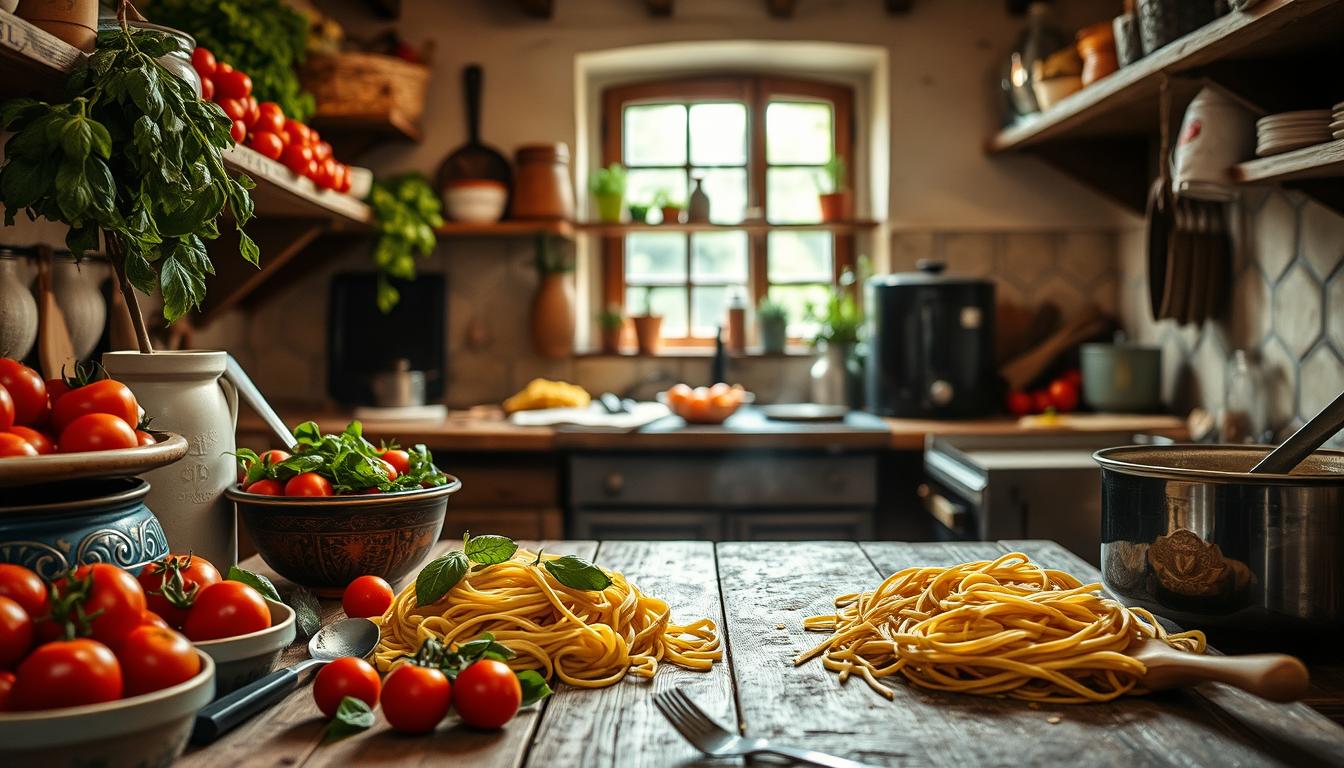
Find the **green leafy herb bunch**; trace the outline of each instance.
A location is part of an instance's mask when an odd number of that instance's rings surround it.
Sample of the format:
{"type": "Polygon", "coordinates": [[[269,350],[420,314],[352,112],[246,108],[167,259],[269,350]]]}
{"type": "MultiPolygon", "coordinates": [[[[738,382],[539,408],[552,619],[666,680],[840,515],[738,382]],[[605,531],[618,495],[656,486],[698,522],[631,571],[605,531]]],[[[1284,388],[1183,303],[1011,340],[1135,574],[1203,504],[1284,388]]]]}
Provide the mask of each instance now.
{"type": "Polygon", "coordinates": [[[416,274],[416,256],[429,257],[436,245],[436,229],[444,224],[441,200],[425,176],[418,173],[407,173],[388,180],[374,182],[367,200],[374,213],[380,235],[374,249],[373,260],[378,270],[377,303],[383,313],[390,312],[399,301],[399,293],[387,278],[392,277],[412,281],[416,274]]]}

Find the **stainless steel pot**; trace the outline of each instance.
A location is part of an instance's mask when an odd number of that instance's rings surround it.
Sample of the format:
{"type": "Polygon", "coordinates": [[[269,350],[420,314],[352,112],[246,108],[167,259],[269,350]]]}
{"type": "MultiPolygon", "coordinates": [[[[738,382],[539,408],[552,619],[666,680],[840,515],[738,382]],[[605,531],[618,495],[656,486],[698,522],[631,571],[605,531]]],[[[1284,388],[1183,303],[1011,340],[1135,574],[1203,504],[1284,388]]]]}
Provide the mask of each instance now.
{"type": "Polygon", "coordinates": [[[1297,637],[1338,635],[1344,627],[1344,452],[1319,449],[1289,474],[1250,474],[1249,470],[1270,449],[1260,445],[1165,445],[1108,448],[1093,454],[1102,469],[1102,528],[1101,567],[1105,586],[1124,602],[1145,607],[1188,628],[1235,630],[1233,634],[1276,642],[1293,636],[1284,630],[1306,630],[1297,637]]]}

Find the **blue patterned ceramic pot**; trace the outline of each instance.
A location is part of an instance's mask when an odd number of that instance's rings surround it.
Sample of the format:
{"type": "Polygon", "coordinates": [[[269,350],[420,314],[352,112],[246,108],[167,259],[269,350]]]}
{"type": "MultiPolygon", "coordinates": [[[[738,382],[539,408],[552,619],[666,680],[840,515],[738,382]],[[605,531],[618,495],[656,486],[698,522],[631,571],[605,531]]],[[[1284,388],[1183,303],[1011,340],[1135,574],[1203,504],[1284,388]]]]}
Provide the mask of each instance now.
{"type": "Polygon", "coordinates": [[[151,486],[140,478],[118,478],[57,483],[0,490],[0,562],[19,564],[31,569],[45,579],[52,579],[73,566],[94,563],[111,563],[135,573],[145,564],[160,559],[169,552],[166,537],[157,519],[143,501],[151,486]]]}

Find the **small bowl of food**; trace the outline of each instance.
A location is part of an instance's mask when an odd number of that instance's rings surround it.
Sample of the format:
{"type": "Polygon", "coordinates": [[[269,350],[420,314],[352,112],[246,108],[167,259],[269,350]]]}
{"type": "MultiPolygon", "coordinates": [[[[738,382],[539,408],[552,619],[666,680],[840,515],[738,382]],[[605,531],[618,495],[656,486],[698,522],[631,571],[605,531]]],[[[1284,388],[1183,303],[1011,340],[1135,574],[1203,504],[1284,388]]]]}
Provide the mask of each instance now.
{"type": "Polygon", "coordinates": [[[231,692],[269,673],[285,649],[294,642],[296,635],[296,618],[294,610],[284,603],[265,598],[266,607],[269,611],[270,626],[256,631],[234,636],[192,642],[196,647],[210,656],[216,666],[216,698],[231,692]]]}
{"type": "Polygon", "coordinates": [[[500,181],[481,179],[464,179],[446,183],[443,192],[444,207],[452,220],[466,223],[481,224],[493,223],[500,220],[504,213],[508,197],[508,187],[500,181]]]}
{"type": "Polygon", "coordinates": [[[657,396],[658,402],[663,403],[676,415],[691,424],[718,425],[723,423],[743,405],[754,402],[755,396],[738,385],[730,386],[724,383],[717,383],[710,387],[691,387],[683,383],[676,385],[657,396]]]}

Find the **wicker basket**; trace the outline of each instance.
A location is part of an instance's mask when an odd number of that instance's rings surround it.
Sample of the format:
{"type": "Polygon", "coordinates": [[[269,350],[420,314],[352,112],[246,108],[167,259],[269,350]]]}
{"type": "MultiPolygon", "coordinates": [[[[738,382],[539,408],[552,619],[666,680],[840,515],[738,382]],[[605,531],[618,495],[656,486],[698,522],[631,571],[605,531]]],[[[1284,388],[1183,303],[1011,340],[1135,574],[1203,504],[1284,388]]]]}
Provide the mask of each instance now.
{"type": "Polygon", "coordinates": [[[314,95],[317,105],[316,116],[323,117],[399,114],[413,123],[418,123],[423,113],[429,78],[429,68],[393,56],[358,52],[344,52],[336,55],[311,56],[305,64],[301,77],[304,87],[314,95]]]}

